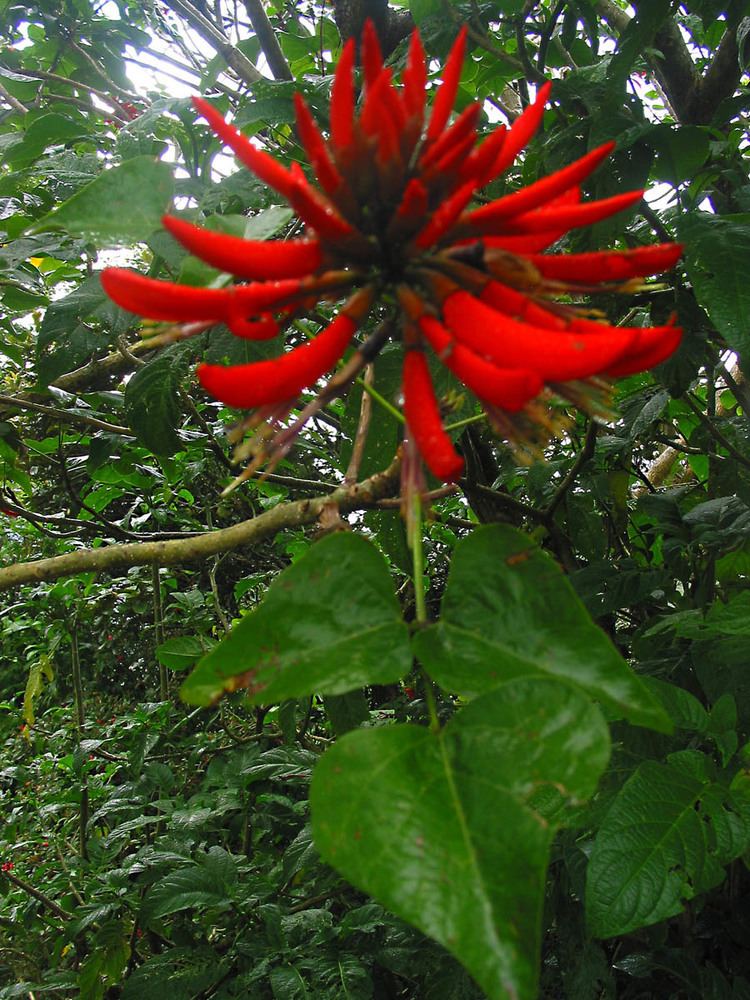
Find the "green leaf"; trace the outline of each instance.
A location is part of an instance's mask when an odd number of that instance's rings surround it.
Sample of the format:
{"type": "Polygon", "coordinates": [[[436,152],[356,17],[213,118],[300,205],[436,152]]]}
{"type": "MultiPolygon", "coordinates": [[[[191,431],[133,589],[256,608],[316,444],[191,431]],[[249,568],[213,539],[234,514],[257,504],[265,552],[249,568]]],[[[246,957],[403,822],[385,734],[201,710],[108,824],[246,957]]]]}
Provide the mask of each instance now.
{"type": "Polygon", "coordinates": [[[136,242],[143,241],[159,226],[161,217],[172,201],[173,179],[170,166],[149,156],[139,156],[106,171],[40,220],[28,230],[33,233],[51,229],[64,229],[71,233],[93,238],[102,243],[136,242]]]}
{"type": "Polygon", "coordinates": [[[140,922],[147,925],[155,919],[193,907],[207,905],[217,905],[226,902],[222,885],[218,885],[212,872],[205,867],[193,866],[175,872],[171,872],[151,887],[144,898],[140,913],[140,922]]]}
{"type": "Polygon", "coordinates": [[[179,394],[180,378],[176,359],[168,353],[164,353],[137,371],[126,387],[124,402],[127,421],[141,442],[156,455],[172,455],[183,447],[176,430],[182,413],[179,394]]]}
{"type": "Polygon", "coordinates": [[[54,678],[54,671],[50,658],[47,654],[43,653],[31,664],[25,690],[23,702],[23,717],[28,727],[33,727],[35,720],[35,705],[45,686],[45,681],[52,682],[54,678]]]}
{"type": "Polygon", "coordinates": [[[204,654],[216,645],[215,640],[209,637],[197,635],[198,636],[182,636],[169,639],[156,648],[156,656],[159,662],[173,670],[183,670],[193,666],[204,654]]]}
{"type": "Polygon", "coordinates": [[[340,694],[368,685],[394,682],[412,667],[407,625],[403,622],[385,560],[371,543],[352,533],[337,533],[324,538],[274,580],[262,604],[244,618],[220,644],[202,660],[180,690],[188,703],[208,705],[225,691],[247,686],[251,701],[257,704],[271,704],[313,693],[340,694]]]}
{"type": "Polygon", "coordinates": [[[580,802],[592,794],[610,753],[607,728],[598,710],[575,690],[551,678],[512,679],[460,711],[439,734],[411,724],[360,730],[346,735],[327,752],[315,769],[310,792],[314,841],[323,858],[351,882],[446,947],[469,970],[491,1000],[535,999],[545,875],[550,844],[567,803],[580,802]]]}
{"type": "Polygon", "coordinates": [[[709,780],[702,755],[687,751],[671,756],[669,765],[646,760],[620,790],[605,818],[594,843],[587,873],[586,906],[590,930],[597,937],[620,935],[679,914],[685,902],[722,881],[724,874],[722,866],[744,851],[750,841],[750,820],[743,787],[735,799],[709,780]]]}
{"type": "Polygon", "coordinates": [[[478,529],[455,547],[440,622],[415,635],[415,653],[432,677],[445,689],[471,697],[489,690],[510,677],[552,674],[577,686],[632,722],[669,732],[672,724],[660,703],[625,663],[606,635],[592,622],[569,582],[552,558],[535,546],[527,535],[501,524],[478,529]]]}
{"type": "Polygon", "coordinates": [[[685,244],[685,259],[689,276],[699,302],[708,313],[713,324],[729,345],[747,359],[750,351],[750,338],[746,320],[750,307],[750,285],[746,279],[750,269],[750,215],[720,216],[699,212],[691,212],[683,215],[678,221],[678,236],[685,244]]]}
{"type": "Polygon", "coordinates": [[[327,695],[324,700],[324,708],[336,736],[340,736],[353,729],[369,718],[369,705],[364,692],[358,690],[341,695],[327,695]]]}

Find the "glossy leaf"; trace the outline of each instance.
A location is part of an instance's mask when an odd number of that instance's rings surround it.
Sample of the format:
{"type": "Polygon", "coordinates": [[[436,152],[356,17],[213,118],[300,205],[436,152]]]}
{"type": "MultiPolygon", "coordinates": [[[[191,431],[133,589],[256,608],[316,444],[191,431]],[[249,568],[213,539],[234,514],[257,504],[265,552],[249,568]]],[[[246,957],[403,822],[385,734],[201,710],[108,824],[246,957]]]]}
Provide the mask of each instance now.
{"type": "Polygon", "coordinates": [[[345,736],[325,754],[312,776],[311,801],[314,840],[324,859],[355,885],[441,943],[461,961],[492,1000],[534,1000],[545,876],[550,842],[568,804],[591,796],[610,753],[607,729],[597,709],[575,690],[551,678],[514,678],[465,707],[439,734],[413,724],[361,730],[345,736]]]}
{"type": "Polygon", "coordinates": [[[686,244],[685,258],[689,275],[699,302],[706,310],[715,327],[731,347],[747,358],[750,347],[746,318],[750,309],[750,288],[746,279],[750,265],[750,216],[719,216],[707,213],[694,212],[680,218],[678,229],[679,236],[686,244]]]}
{"type": "Polygon", "coordinates": [[[156,455],[171,455],[180,450],[181,442],[176,430],[181,416],[181,403],[179,395],[180,381],[174,358],[165,353],[138,370],[127,386],[125,394],[125,406],[128,422],[140,441],[156,455]]]}
{"type": "Polygon", "coordinates": [[[670,765],[646,760],[625,784],[607,814],[596,837],[587,872],[586,908],[590,929],[596,937],[620,935],[674,916],[698,893],[717,885],[724,877],[723,865],[747,849],[750,842],[750,802],[744,782],[739,782],[730,793],[713,784],[701,754],[689,751],[672,756],[670,765]]]}
{"type": "Polygon", "coordinates": [[[247,687],[250,699],[257,704],[270,704],[312,693],[341,694],[369,684],[394,682],[411,668],[407,626],[402,619],[385,560],[369,542],[357,535],[339,532],[321,540],[273,582],[262,605],[242,619],[229,636],[204,658],[182,687],[182,696],[193,704],[208,704],[226,690],[247,687]]]}
{"type": "Polygon", "coordinates": [[[170,166],[149,156],[138,156],[106,171],[32,226],[29,231],[33,233],[51,229],[63,229],[74,234],[93,238],[102,243],[132,242],[145,241],[152,231],[159,228],[161,217],[170,204],[173,190],[173,180],[170,166]]]}
{"type": "Polygon", "coordinates": [[[489,690],[510,677],[551,674],[572,683],[631,721],[669,732],[671,722],[660,704],[622,659],[605,634],[591,620],[556,562],[532,543],[527,535],[503,525],[480,528],[456,547],[438,623],[417,634],[414,643],[416,654],[432,677],[445,689],[471,697],[489,690]]]}

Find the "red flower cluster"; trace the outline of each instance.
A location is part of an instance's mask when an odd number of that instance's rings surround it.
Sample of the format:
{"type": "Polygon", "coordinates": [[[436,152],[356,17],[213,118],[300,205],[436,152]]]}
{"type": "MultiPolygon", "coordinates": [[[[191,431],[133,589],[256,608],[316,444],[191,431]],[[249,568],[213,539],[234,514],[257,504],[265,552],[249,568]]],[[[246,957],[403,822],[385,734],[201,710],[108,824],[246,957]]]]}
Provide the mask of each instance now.
{"type": "Polygon", "coordinates": [[[4,872],[8,872],[12,871],[14,867],[14,863],[12,861],[8,861],[1,864],[0,867],[0,871],[4,872]]]}
{"type": "MultiPolygon", "coordinates": [[[[463,464],[444,428],[427,361],[428,349],[477,396],[496,430],[510,437],[534,423],[551,424],[545,409],[531,402],[546,389],[581,406],[603,389],[596,376],[616,377],[650,368],[667,358],[679,344],[680,332],[674,325],[646,329],[611,327],[554,298],[599,290],[633,289],[643,277],[670,269],[680,255],[679,245],[663,244],[624,251],[558,255],[542,253],[569,230],[602,220],[640,200],[641,190],[582,204],[579,186],[613,150],[610,142],[534,184],[479,207],[469,207],[475,192],[505,172],[539,127],[551,85],[547,83],[510,128],[500,126],[478,144],[479,101],[471,104],[449,124],[466,47],[466,31],[460,33],[447,60],[429,115],[426,111],[426,61],[418,32],[414,32],[400,89],[394,86],[391,70],[383,65],[375,28],[367,23],[361,49],[365,93],[356,114],[354,40],[345,45],[332,86],[328,139],[324,137],[302,96],[295,95],[297,129],[317,182],[308,181],[297,163],[287,169],[235,129],[206,101],[195,98],[196,107],[242,162],[288,201],[309,229],[304,239],[259,243],[209,231],[177,218],[166,216],[163,225],[190,253],[244,281],[226,289],[197,288],[149,279],[126,270],[108,269],[101,276],[105,290],[121,307],[155,320],[194,324],[196,330],[222,321],[235,336],[262,340],[280,335],[296,316],[321,300],[343,301],[336,317],[314,338],[272,360],[228,367],[204,364],[197,371],[205,390],[228,405],[256,410],[255,423],[275,424],[289,413],[303,389],[312,387],[339,362],[376,302],[385,309],[387,332],[403,338],[403,407],[409,434],[434,476],[449,481],[459,477],[463,464]]],[[[382,323],[345,368],[349,379],[380,350],[385,340],[382,323]]],[[[267,450],[274,453],[279,431],[267,450]]]]}

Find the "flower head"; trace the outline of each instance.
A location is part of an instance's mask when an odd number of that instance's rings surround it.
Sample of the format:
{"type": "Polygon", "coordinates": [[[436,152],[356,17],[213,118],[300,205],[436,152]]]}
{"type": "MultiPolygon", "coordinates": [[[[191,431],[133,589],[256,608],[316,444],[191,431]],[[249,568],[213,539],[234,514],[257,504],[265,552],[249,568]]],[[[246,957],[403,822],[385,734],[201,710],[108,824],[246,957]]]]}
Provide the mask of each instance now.
{"type": "MultiPolygon", "coordinates": [[[[236,130],[206,101],[197,97],[193,103],[215,132],[250,170],[287,200],[308,229],[303,239],[259,243],[213,232],[167,215],[163,225],[191,253],[242,281],[228,288],[196,288],[146,278],[124,269],[106,269],[102,278],[105,290],[120,306],[151,319],[183,324],[183,336],[221,321],[237,337],[262,340],[283,335],[296,317],[322,300],[341,302],[336,316],[317,336],[271,360],[232,366],[204,364],[197,369],[200,382],[212,396],[231,406],[254,411],[246,427],[264,425],[262,455],[279,455],[290,444],[290,429],[281,426],[303,390],[317,384],[343,356],[377,303],[388,319],[368,338],[359,338],[353,357],[318,396],[318,404],[341,391],[393,334],[403,342],[403,406],[408,435],[434,476],[449,481],[461,475],[462,461],[445,430],[428,363],[431,353],[474,393],[497,431],[523,442],[535,426],[555,430],[543,398],[550,393],[593,409],[607,395],[605,379],[645,370],[665,360],[678,346],[681,331],[672,324],[653,328],[612,327],[558,298],[600,290],[632,290],[645,277],[671,268],[681,253],[678,244],[664,244],[628,250],[561,255],[544,253],[561,235],[629,208],[643,196],[639,190],[592,202],[581,202],[580,185],[611,153],[614,143],[606,143],[556,173],[487,204],[471,207],[476,192],[507,170],[538,129],[550,91],[549,82],[509,129],[501,125],[480,142],[476,132],[481,103],[472,103],[449,124],[466,47],[466,31],[460,33],[449,55],[430,112],[426,104],[426,58],[415,30],[399,88],[383,63],[374,27],[368,21],[360,48],[365,90],[357,110],[354,40],[345,44],[333,82],[328,134],[325,138],[304,99],[295,94],[297,130],[315,179],[308,180],[297,163],[287,168],[236,130]]],[[[291,428],[297,430],[311,410],[309,405],[291,428]]]]}

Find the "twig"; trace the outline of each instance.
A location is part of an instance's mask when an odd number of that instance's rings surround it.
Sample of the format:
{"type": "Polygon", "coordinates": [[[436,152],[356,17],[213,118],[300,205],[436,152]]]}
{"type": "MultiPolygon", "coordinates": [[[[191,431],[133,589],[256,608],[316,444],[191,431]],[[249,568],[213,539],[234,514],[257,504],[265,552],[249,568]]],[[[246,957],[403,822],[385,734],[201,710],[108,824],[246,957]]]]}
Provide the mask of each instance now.
{"type": "Polygon", "coordinates": [[[41,903],[59,918],[67,921],[72,919],[72,915],[63,910],[59,905],[42,892],[24,880],[8,871],[3,871],[0,876],[9,880],[12,884],[21,889],[41,903]]]}
{"type": "Polygon", "coordinates": [[[12,109],[21,114],[26,114],[30,111],[20,102],[0,83],[0,96],[12,109]]]}
{"type": "Polygon", "coordinates": [[[370,362],[363,373],[363,391],[361,399],[359,418],[350,460],[343,480],[344,484],[349,485],[356,482],[368,437],[372,411],[372,398],[367,389],[372,387],[374,380],[374,365],[370,362]]]}
{"type": "Polygon", "coordinates": [[[88,415],[57,408],[8,395],[0,394],[0,404],[6,405],[49,415],[61,420],[77,423],[83,423],[105,432],[133,437],[133,432],[127,427],[110,423],[88,415]]]}
{"type": "Polygon", "coordinates": [[[689,407],[709,433],[720,445],[726,449],[733,458],[745,467],[750,469],[750,460],[726,438],[722,432],[716,427],[715,423],[704,414],[700,408],[694,401],[691,393],[685,393],[683,397],[687,403],[689,407]]]}
{"type": "Polygon", "coordinates": [[[583,467],[594,455],[597,433],[597,425],[592,420],[588,427],[583,447],[556,491],[552,499],[543,512],[545,519],[551,520],[556,510],[574,483],[579,473],[583,467]]]}

